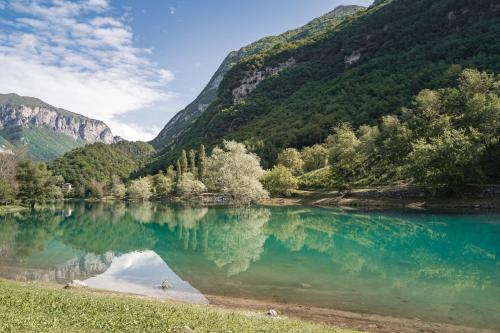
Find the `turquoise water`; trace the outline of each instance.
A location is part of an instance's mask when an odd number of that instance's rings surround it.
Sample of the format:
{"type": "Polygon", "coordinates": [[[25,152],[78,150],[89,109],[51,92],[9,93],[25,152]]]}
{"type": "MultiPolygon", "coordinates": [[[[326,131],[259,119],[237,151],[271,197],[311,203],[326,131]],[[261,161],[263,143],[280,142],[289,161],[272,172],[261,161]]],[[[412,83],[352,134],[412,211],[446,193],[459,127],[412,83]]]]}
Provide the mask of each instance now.
{"type": "Polygon", "coordinates": [[[205,295],[223,295],[292,303],[466,325],[477,327],[498,329],[500,325],[500,214],[457,214],[401,212],[366,212],[304,207],[196,208],[151,204],[105,204],[71,203],[40,213],[0,216],[0,277],[19,280],[42,280],[62,283],[74,279],[86,280],[92,287],[141,293],[146,295],[206,303],[205,295]],[[164,292],[158,287],[165,278],[173,284],[172,290],[164,292]]]}

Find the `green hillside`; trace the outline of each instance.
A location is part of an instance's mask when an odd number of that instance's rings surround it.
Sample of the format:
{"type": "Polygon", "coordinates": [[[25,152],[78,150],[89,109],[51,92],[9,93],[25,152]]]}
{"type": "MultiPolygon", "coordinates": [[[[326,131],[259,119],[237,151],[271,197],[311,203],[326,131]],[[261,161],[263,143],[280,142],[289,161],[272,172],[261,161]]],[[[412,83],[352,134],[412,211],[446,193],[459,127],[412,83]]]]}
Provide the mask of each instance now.
{"type": "Polygon", "coordinates": [[[333,29],[349,16],[363,9],[365,7],[355,6],[339,6],[333,11],[313,20],[304,26],[297,29],[290,30],[278,36],[271,36],[263,38],[255,42],[236,51],[231,52],[224,60],[207,85],[197,98],[183,110],[178,113],[165,127],[151,143],[154,146],[159,149],[175,143],[193,124],[196,120],[217,97],[220,82],[230,69],[243,59],[261,53],[279,50],[285,45],[291,45],[292,43],[298,45],[319,38],[324,34],[333,29]]]}
{"type": "Polygon", "coordinates": [[[15,148],[24,150],[31,159],[38,162],[52,160],[71,150],[85,145],[85,141],[81,139],[76,139],[62,133],[60,133],[50,129],[38,128],[12,128],[0,130],[0,135],[2,138],[0,141],[1,145],[8,143],[7,145],[15,148]]]}
{"type": "Polygon", "coordinates": [[[210,146],[220,143],[223,138],[251,142],[267,167],[274,162],[278,151],[284,148],[309,146],[324,140],[334,126],[345,121],[357,126],[363,124],[376,124],[382,115],[397,113],[403,105],[411,105],[412,97],[425,88],[432,89],[454,85],[463,68],[474,68],[489,72],[500,73],[500,6],[489,0],[386,0],[345,20],[334,29],[303,42],[283,44],[242,60],[228,71],[219,88],[218,97],[187,131],[177,139],[177,144],[168,146],[148,168],[148,172],[163,168],[177,158],[180,147],[195,147],[201,143],[210,146]],[[244,101],[234,104],[233,91],[249,73],[281,64],[292,58],[297,62],[292,66],[269,77],[258,85],[244,101]]]}
{"type": "Polygon", "coordinates": [[[154,153],[154,148],[149,144],[142,142],[128,142],[124,141],[112,145],[101,143],[97,143],[73,150],[63,155],[51,163],[50,167],[55,174],[63,176],[64,180],[74,185],[84,196],[86,189],[90,188],[92,182],[110,182],[113,176],[117,176],[123,179],[127,179],[131,173],[141,168],[148,159],[154,153]]]}

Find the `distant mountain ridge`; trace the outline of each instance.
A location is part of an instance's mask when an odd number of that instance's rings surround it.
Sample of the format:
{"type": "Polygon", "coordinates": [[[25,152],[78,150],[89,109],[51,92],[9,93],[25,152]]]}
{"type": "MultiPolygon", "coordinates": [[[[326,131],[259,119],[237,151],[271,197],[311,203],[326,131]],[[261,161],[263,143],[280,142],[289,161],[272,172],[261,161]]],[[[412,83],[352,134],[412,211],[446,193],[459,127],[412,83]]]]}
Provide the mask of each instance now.
{"type": "Polygon", "coordinates": [[[86,117],[48,104],[36,98],[23,96],[15,94],[0,94],[0,134],[3,148],[25,148],[32,159],[41,161],[54,159],[66,152],[89,143],[101,142],[111,144],[117,140],[110,129],[104,122],[86,117]]]}
{"type": "Polygon", "coordinates": [[[316,37],[320,34],[324,33],[338,24],[345,18],[364,8],[360,6],[351,5],[347,6],[339,6],[332,11],[322,16],[311,21],[302,27],[288,31],[280,35],[267,37],[261,39],[236,51],[231,52],[224,60],[207,85],[196,99],[184,109],[177,113],[168,123],[155,139],[150,142],[155,148],[160,149],[167,145],[173,144],[208,107],[217,97],[219,86],[227,72],[237,63],[243,59],[261,52],[265,52],[280,45],[316,37]]]}

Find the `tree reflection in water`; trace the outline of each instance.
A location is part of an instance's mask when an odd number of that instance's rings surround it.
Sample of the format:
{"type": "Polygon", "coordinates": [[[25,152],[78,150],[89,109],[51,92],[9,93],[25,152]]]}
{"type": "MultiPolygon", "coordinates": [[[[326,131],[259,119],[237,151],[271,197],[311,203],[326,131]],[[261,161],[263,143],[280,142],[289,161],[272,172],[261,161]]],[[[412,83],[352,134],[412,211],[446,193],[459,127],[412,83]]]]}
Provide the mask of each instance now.
{"type": "Polygon", "coordinates": [[[488,313],[473,306],[480,303],[482,308],[496,308],[500,297],[498,267],[500,227],[498,215],[425,214],[388,212],[370,213],[303,207],[266,207],[220,208],[194,207],[147,203],[109,204],[72,203],[31,214],[6,215],[0,218],[0,272],[19,266],[28,267],[36,256],[38,264],[44,256],[51,257],[50,265],[72,268],[80,261],[62,256],[58,264],[54,255],[58,247],[75,256],[89,254],[99,256],[111,253],[115,255],[138,251],[153,250],[180,276],[204,292],[267,298],[272,294],[286,300],[318,305],[368,311],[387,308],[408,311],[419,304],[427,304],[424,316],[471,316],[488,313]]]}

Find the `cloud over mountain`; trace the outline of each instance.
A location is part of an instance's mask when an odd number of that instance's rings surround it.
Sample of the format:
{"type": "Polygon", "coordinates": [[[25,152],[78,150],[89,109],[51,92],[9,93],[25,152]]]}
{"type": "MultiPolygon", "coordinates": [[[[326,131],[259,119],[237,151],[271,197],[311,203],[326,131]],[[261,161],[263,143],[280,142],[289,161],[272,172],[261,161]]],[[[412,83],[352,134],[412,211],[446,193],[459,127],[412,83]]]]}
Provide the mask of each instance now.
{"type": "Polygon", "coordinates": [[[53,105],[65,108],[78,113],[107,122],[116,134],[132,140],[152,138],[156,129],[121,123],[118,116],[144,108],[150,105],[174,97],[166,85],[175,78],[170,70],[160,67],[148,58],[152,50],[135,46],[133,32],[124,10],[120,8],[113,8],[107,0],[68,1],[64,0],[14,0],[0,2],[0,8],[8,13],[0,21],[0,62],[2,66],[2,74],[0,78],[0,92],[14,92],[19,94],[38,97],[53,105]]]}

